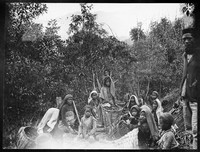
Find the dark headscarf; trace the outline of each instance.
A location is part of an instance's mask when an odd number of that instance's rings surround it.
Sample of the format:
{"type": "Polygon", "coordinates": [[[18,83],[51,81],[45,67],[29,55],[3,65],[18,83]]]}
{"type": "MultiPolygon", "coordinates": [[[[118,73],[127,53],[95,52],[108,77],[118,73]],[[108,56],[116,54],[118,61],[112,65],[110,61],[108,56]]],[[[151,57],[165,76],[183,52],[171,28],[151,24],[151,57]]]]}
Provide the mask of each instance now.
{"type": "Polygon", "coordinates": [[[67,94],[64,98],[61,106],[60,107],[59,115],[59,119],[61,119],[61,112],[64,105],[66,105],[67,101],[69,98],[73,98],[74,97],[70,94],[67,94]]]}

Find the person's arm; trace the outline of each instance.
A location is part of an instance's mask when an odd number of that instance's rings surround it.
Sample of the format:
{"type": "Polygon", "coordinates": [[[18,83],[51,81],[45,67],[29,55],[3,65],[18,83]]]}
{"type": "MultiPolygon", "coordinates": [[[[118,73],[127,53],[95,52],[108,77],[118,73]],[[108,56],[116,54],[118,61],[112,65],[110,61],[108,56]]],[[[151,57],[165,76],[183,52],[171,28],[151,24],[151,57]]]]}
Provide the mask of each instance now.
{"type": "Polygon", "coordinates": [[[100,91],[99,97],[100,101],[100,103],[103,103],[104,98],[104,94],[103,89],[105,88],[102,87],[100,91]]]}
{"type": "Polygon", "coordinates": [[[188,63],[187,60],[187,54],[184,52],[182,56],[183,62],[183,72],[182,79],[180,87],[180,94],[181,98],[183,98],[182,95],[183,86],[186,78],[187,64],[188,63]]]}
{"type": "Polygon", "coordinates": [[[97,76],[97,81],[99,92],[101,89],[101,85],[98,79],[98,78],[97,76]]]}
{"type": "Polygon", "coordinates": [[[38,131],[39,133],[43,133],[43,129],[50,119],[52,115],[53,110],[52,109],[54,108],[49,108],[51,109],[48,109],[40,122],[38,126],[37,125],[38,131]]]}
{"type": "Polygon", "coordinates": [[[165,140],[163,144],[162,149],[170,149],[171,147],[172,141],[173,143],[174,136],[172,132],[168,132],[168,133],[165,138],[165,140]]]}
{"type": "Polygon", "coordinates": [[[64,126],[69,127],[69,125],[66,121],[65,115],[67,111],[67,109],[66,105],[64,105],[61,110],[61,120],[64,125],[64,126]]]}
{"type": "Polygon", "coordinates": [[[59,113],[59,109],[55,108],[54,108],[52,112],[52,115],[50,119],[47,124],[50,128],[46,131],[51,132],[54,128],[54,127],[57,122],[59,113]]]}
{"type": "Polygon", "coordinates": [[[100,96],[99,94],[100,102],[100,103],[105,104],[103,103],[109,102],[105,100],[105,88],[103,86],[100,91],[100,96]]]}
{"type": "Polygon", "coordinates": [[[92,124],[93,122],[92,126],[93,128],[92,129],[88,134],[89,136],[94,134],[96,132],[97,124],[96,119],[95,118],[91,118],[93,119],[92,122],[93,120],[92,124]]]}

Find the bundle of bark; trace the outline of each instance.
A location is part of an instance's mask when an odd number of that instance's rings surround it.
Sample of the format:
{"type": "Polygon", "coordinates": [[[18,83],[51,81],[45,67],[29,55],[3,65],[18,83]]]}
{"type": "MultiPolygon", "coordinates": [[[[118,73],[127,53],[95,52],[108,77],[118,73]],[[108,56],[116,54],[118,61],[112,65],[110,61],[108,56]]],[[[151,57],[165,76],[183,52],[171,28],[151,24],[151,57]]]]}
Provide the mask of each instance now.
{"type": "Polygon", "coordinates": [[[175,123],[178,127],[178,131],[180,132],[185,130],[184,126],[183,113],[183,104],[181,100],[180,99],[179,89],[175,89],[177,90],[173,90],[170,94],[168,94],[160,101],[162,101],[162,105],[164,110],[164,112],[169,112],[173,115],[175,123]]]}

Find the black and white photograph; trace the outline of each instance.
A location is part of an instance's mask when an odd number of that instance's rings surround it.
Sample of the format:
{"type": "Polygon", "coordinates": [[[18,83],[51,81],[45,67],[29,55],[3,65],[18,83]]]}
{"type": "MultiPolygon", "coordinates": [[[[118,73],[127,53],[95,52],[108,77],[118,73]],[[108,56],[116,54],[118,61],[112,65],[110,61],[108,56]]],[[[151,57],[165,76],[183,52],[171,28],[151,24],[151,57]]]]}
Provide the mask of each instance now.
{"type": "Polygon", "coordinates": [[[73,149],[88,150],[92,149],[117,150],[129,149],[138,150],[142,149],[151,150],[197,150],[199,137],[198,122],[198,107],[200,100],[200,12],[199,3],[81,3],[77,3],[13,2],[5,2],[4,54],[5,58],[3,86],[3,136],[2,149],[73,149]]]}

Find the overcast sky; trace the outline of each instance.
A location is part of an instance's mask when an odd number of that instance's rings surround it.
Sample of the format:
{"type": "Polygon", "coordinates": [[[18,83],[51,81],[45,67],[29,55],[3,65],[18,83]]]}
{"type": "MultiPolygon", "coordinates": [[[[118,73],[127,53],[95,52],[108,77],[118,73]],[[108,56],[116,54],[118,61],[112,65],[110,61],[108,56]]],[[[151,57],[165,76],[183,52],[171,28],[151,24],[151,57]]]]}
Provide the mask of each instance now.
{"type": "MultiPolygon", "coordinates": [[[[130,38],[129,33],[131,29],[137,26],[137,22],[142,22],[142,28],[145,32],[148,31],[150,22],[153,21],[159,21],[162,17],[166,17],[172,21],[177,17],[182,17],[180,10],[180,3],[94,3],[93,6],[92,13],[97,14],[97,23],[105,23],[104,28],[111,34],[113,33],[115,36],[121,40],[130,38]],[[111,32],[112,29],[112,33],[111,32]]],[[[58,24],[61,28],[59,33],[63,39],[68,37],[67,33],[66,33],[69,27],[69,23],[71,22],[71,14],[80,14],[80,3],[47,3],[48,12],[40,16],[34,21],[38,23],[42,23],[45,27],[50,19],[58,19],[58,24]]]]}

